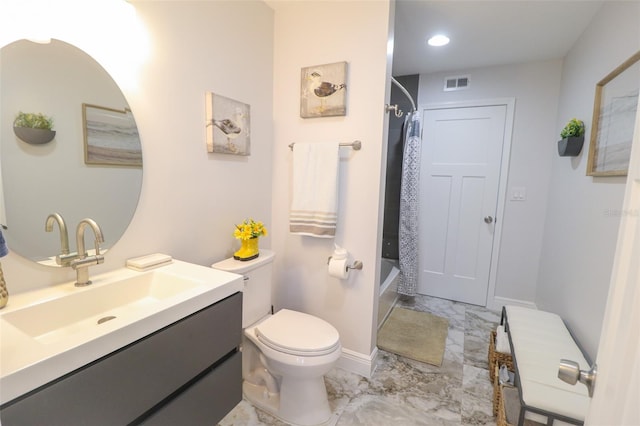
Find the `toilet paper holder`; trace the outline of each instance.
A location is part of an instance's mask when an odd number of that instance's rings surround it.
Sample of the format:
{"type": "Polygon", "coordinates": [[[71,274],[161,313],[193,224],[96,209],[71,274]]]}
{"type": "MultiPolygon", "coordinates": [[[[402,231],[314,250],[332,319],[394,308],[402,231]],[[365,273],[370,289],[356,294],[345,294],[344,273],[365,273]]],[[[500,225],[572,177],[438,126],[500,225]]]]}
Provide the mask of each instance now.
{"type": "MultiPolygon", "coordinates": [[[[357,260],[355,261],[354,261],[352,265],[348,265],[346,266],[347,270],[352,269],[362,270],[363,269],[363,265],[362,261],[357,260]]],[[[329,264],[332,258],[332,256],[329,256],[327,260],[327,264],[329,264]]]]}

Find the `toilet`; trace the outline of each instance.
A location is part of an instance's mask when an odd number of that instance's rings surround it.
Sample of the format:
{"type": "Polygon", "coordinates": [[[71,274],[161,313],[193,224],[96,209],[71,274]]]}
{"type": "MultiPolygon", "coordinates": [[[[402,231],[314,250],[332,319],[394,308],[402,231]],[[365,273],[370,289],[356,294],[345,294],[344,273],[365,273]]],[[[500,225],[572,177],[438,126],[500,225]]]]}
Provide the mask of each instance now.
{"type": "Polygon", "coordinates": [[[248,261],[241,261],[231,258],[212,264],[213,268],[244,275],[243,302],[243,337],[242,350],[243,392],[246,399],[256,406],[289,424],[302,426],[321,425],[329,422],[331,415],[323,376],[334,367],[341,355],[341,345],[338,332],[332,325],[317,317],[292,310],[284,309],[272,314],[271,296],[273,259],[275,255],[272,251],[261,249],[258,258],[248,261]]]}

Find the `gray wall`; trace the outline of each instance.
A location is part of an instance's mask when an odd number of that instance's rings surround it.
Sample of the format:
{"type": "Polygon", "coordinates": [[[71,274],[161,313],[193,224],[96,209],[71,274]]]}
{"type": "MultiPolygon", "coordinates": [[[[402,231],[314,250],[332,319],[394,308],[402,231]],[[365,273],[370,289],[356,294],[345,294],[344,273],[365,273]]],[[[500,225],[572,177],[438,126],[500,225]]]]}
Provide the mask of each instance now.
{"type": "Polygon", "coordinates": [[[562,316],[593,359],[596,355],[608,292],[620,218],[626,177],[593,178],[585,176],[592,115],[595,84],[640,49],[640,2],[606,2],[566,57],[564,63],[558,116],[556,126],[558,132],[573,116],[582,119],[586,124],[585,146],[580,156],[572,159],[553,156],[550,184],[536,301],[539,308],[554,312],[562,316]]]}
{"type": "MultiPolygon", "coordinates": [[[[408,113],[412,110],[411,102],[394,83],[391,88],[390,106],[396,104],[405,113],[399,118],[395,116],[394,112],[389,112],[389,129],[387,155],[386,181],[385,192],[383,235],[382,258],[399,259],[398,237],[399,231],[400,203],[400,193],[402,173],[403,146],[403,135],[404,123],[408,113]]],[[[419,75],[414,75],[396,77],[396,80],[406,88],[416,103],[418,98],[419,75]]]]}
{"type": "Polygon", "coordinates": [[[562,66],[562,59],[546,61],[499,66],[425,75],[420,76],[419,105],[502,98],[515,98],[515,114],[508,176],[500,176],[507,181],[507,199],[505,203],[504,217],[500,218],[503,226],[494,293],[488,295],[489,306],[499,310],[505,303],[517,303],[532,304],[536,298],[538,270],[547,200],[548,182],[552,160],[559,131],[555,127],[562,66]],[[457,91],[443,91],[445,75],[470,75],[470,89],[457,91]],[[526,201],[512,201],[509,196],[514,187],[526,187],[526,201]]]}

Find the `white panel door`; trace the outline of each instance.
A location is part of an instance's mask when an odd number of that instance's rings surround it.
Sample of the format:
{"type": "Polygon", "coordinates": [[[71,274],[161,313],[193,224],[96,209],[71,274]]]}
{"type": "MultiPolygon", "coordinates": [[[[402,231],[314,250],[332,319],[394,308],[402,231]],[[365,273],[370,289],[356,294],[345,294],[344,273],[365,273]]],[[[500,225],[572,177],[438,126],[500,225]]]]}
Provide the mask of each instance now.
{"type": "Polygon", "coordinates": [[[506,105],[429,109],[423,111],[423,137],[421,167],[419,241],[419,272],[418,293],[479,305],[486,305],[498,197],[501,160],[504,141],[507,109],[506,105]]]}

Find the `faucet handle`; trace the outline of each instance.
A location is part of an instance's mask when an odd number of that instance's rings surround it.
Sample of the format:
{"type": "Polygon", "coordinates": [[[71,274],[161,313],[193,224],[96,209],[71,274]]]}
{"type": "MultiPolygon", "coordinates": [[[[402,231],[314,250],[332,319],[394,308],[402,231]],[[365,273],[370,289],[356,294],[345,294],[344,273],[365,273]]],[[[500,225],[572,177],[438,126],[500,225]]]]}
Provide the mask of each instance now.
{"type": "Polygon", "coordinates": [[[81,259],[77,258],[70,262],[71,269],[77,270],[81,268],[85,268],[92,265],[95,265],[104,263],[104,256],[100,255],[98,256],[88,256],[81,259]]]}
{"type": "Polygon", "coordinates": [[[61,254],[57,255],[55,259],[57,264],[63,266],[71,266],[71,262],[78,257],[78,253],[77,252],[74,252],[66,254],[61,254]]]}

